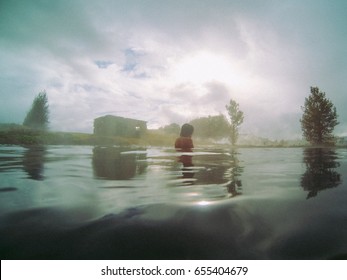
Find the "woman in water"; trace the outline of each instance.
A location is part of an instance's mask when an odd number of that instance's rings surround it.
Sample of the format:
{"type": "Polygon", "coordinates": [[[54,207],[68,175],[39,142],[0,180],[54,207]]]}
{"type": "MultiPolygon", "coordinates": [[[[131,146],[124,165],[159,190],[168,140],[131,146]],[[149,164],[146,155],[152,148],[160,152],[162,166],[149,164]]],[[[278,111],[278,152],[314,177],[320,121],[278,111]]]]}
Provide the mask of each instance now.
{"type": "Polygon", "coordinates": [[[175,148],[177,151],[186,152],[192,152],[192,150],[194,147],[193,143],[192,138],[191,139],[194,129],[195,128],[191,125],[186,123],[181,128],[180,137],[177,138],[175,142],[175,148]]]}
{"type": "MultiPolygon", "coordinates": [[[[180,137],[177,138],[175,142],[175,147],[176,151],[181,152],[191,152],[194,147],[193,142],[191,137],[195,128],[191,125],[186,123],[182,126],[180,134],[180,137]]],[[[182,172],[183,178],[192,178],[194,175],[194,171],[190,168],[193,166],[192,159],[192,155],[183,154],[179,157],[178,161],[182,163],[183,167],[182,172]]]]}

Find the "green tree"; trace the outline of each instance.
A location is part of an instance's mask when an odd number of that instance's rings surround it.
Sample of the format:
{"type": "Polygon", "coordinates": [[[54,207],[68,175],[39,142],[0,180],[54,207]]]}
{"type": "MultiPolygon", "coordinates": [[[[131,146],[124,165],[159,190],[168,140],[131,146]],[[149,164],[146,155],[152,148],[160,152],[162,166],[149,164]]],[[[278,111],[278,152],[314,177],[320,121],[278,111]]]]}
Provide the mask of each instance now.
{"type": "Polygon", "coordinates": [[[194,126],[194,135],[197,137],[215,139],[220,139],[225,137],[228,136],[227,133],[230,129],[229,124],[224,115],[220,114],[220,115],[204,117],[198,118],[191,121],[190,124],[194,126]]]}
{"type": "Polygon", "coordinates": [[[178,135],[180,131],[180,126],[176,123],[172,123],[163,127],[159,128],[159,130],[167,134],[178,135]]]}
{"type": "Polygon", "coordinates": [[[303,112],[303,116],[300,120],[303,133],[303,135],[307,141],[314,145],[330,144],[334,142],[334,137],[332,133],[335,126],[339,123],[337,119],[338,117],[335,106],[333,104],[328,98],[327,100],[325,93],[320,91],[318,87],[311,87],[311,94],[305,99],[305,103],[302,108],[303,112]]]}
{"type": "Polygon", "coordinates": [[[30,110],[27,114],[25,119],[23,123],[23,125],[31,128],[41,130],[45,130],[48,128],[49,118],[49,111],[48,100],[47,95],[45,91],[43,91],[38,94],[35,98],[32,104],[32,106],[30,110]]]}
{"type": "Polygon", "coordinates": [[[235,101],[231,99],[229,103],[226,107],[230,120],[231,124],[230,125],[230,140],[233,147],[236,143],[238,139],[239,133],[239,127],[243,122],[244,118],[244,114],[243,113],[239,108],[239,104],[235,101]]]}

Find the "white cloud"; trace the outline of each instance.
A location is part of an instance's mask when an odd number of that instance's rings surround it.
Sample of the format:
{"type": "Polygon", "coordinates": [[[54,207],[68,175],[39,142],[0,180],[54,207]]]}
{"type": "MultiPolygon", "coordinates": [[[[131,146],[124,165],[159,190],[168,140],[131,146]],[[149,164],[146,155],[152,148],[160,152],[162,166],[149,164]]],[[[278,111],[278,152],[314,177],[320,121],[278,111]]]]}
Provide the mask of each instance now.
{"type": "Polygon", "coordinates": [[[225,113],[225,106],[231,98],[238,102],[245,115],[242,131],[255,133],[261,136],[277,138],[301,135],[299,122],[302,105],[311,85],[318,85],[337,106],[341,124],[336,131],[340,133],[346,133],[347,116],[344,112],[344,82],[346,61],[345,50],[347,46],[343,28],[347,21],[341,12],[344,2],[333,5],[321,2],[317,4],[288,1],[275,2],[257,1],[237,3],[222,1],[145,1],[76,1],[60,1],[47,6],[40,2],[27,1],[22,6],[6,0],[0,15],[0,90],[3,101],[0,116],[0,121],[21,123],[35,95],[42,90],[47,90],[51,112],[51,128],[55,130],[82,131],[91,132],[94,118],[104,114],[113,114],[147,120],[150,127],[155,127],[173,122],[182,123],[197,117],[225,113]]]}

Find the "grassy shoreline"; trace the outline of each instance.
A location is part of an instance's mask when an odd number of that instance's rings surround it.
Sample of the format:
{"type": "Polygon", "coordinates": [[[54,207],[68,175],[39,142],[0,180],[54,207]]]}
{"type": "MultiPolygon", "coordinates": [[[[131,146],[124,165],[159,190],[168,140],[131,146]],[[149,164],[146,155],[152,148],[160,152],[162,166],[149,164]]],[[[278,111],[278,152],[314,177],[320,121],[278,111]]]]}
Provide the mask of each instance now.
{"type": "MultiPolygon", "coordinates": [[[[139,138],[110,136],[97,136],[93,134],[74,132],[58,132],[34,130],[20,125],[0,125],[0,145],[20,145],[24,146],[33,145],[92,145],[90,146],[105,145],[132,146],[148,147],[149,146],[172,147],[176,137],[176,135],[166,134],[153,130],[149,130],[139,138]]],[[[300,144],[286,145],[281,145],[281,143],[272,144],[262,145],[247,145],[239,144],[234,148],[251,148],[253,147],[284,148],[312,147],[313,146],[300,144]]],[[[212,147],[230,148],[232,147],[228,144],[215,143],[213,140],[194,138],[195,147],[212,147]]],[[[338,145],[333,148],[346,148],[346,145],[338,145]]]]}
{"type": "Polygon", "coordinates": [[[93,145],[91,146],[100,145],[108,145],[131,146],[172,146],[176,136],[172,135],[168,135],[150,131],[138,138],[130,137],[106,136],[98,136],[89,133],[71,132],[59,132],[35,130],[19,125],[0,125],[0,144],[3,145],[93,145]]]}

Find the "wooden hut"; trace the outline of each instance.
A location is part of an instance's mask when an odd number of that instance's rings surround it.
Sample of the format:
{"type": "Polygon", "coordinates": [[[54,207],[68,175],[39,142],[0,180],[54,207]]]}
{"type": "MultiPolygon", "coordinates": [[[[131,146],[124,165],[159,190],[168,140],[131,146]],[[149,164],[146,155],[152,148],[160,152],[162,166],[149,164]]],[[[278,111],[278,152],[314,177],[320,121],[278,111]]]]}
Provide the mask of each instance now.
{"type": "Polygon", "coordinates": [[[119,116],[106,115],[106,116],[101,117],[94,119],[94,134],[98,136],[113,136],[134,137],[138,137],[142,134],[147,130],[147,122],[145,121],[135,119],[119,117],[119,116]]]}

